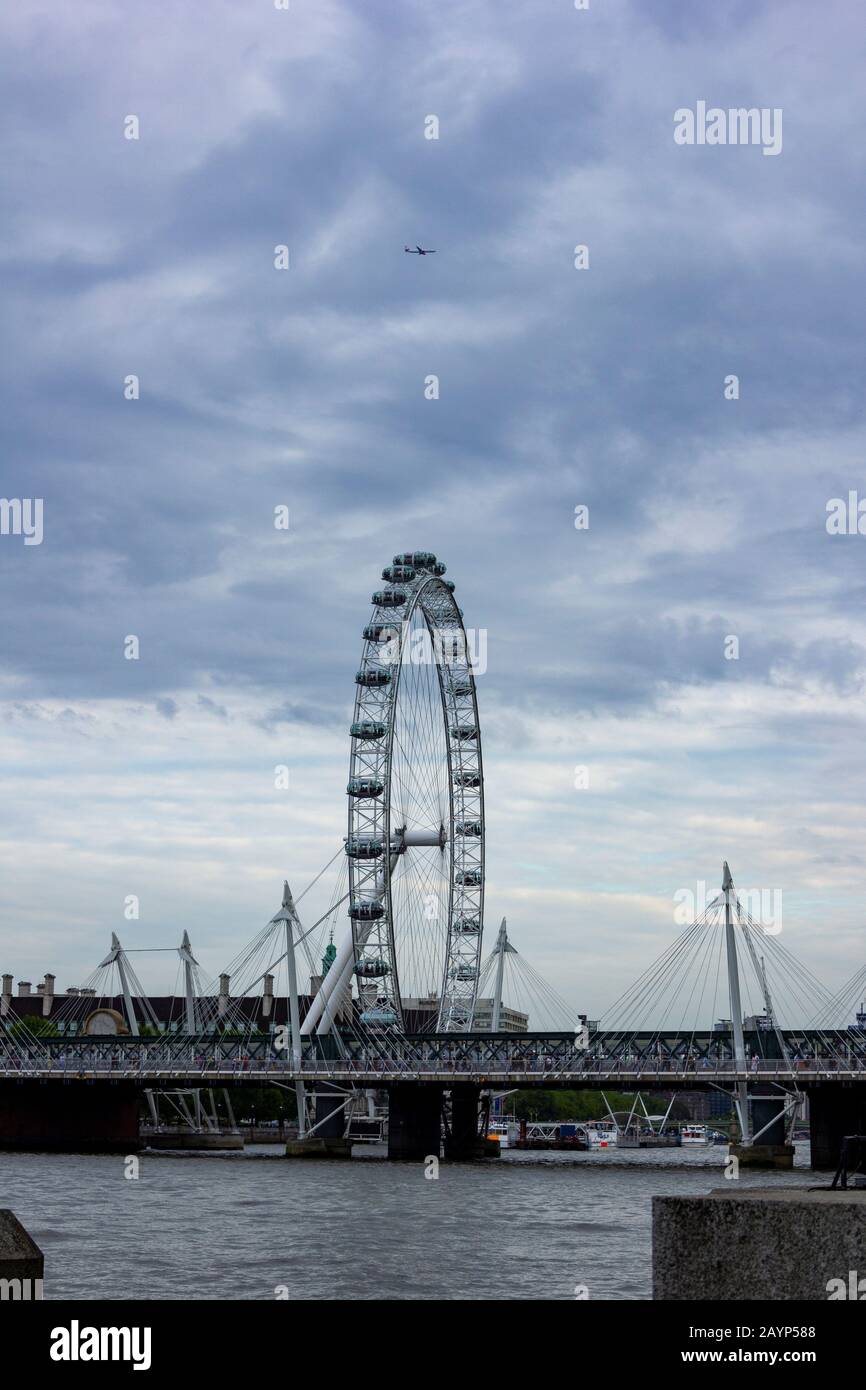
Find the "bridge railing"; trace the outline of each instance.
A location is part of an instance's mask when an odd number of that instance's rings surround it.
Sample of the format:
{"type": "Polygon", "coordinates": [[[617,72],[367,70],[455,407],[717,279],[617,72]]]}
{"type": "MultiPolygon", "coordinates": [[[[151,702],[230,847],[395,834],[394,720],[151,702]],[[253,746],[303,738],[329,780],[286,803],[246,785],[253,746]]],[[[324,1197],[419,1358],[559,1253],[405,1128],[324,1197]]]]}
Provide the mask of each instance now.
{"type": "Polygon", "coordinates": [[[866,1079],[866,1057],[824,1057],[793,1060],[755,1059],[743,1070],[730,1059],[589,1058],[579,1052],[570,1058],[541,1054],[518,1057],[427,1057],[396,1048],[392,1055],[304,1059],[299,1069],[286,1057],[264,1056],[252,1057],[240,1051],[232,1056],[210,1056],[185,1048],[109,1050],[71,1047],[56,1053],[0,1055],[0,1077],[109,1077],[128,1079],[179,1077],[207,1082],[252,1076],[286,1082],[296,1078],[358,1080],[369,1084],[379,1077],[442,1081],[455,1077],[514,1082],[523,1077],[563,1084],[566,1079],[598,1082],[688,1080],[700,1082],[760,1079],[787,1081],[831,1077],[866,1079]]]}

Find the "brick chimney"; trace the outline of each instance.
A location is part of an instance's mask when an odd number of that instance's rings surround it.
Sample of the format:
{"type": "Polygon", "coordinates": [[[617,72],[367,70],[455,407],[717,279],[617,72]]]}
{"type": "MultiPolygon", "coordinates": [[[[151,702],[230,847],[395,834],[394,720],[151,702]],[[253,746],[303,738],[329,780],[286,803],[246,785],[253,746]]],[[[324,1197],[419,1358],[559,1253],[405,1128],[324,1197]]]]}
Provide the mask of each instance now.
{"type": "Polygon", "coordinates": [[[273,1009],[273,993],[274,977],[271,973],[264,976],[262,1004],[262,1018],[267,1019],[270,1017],[273,1009]]]}
{"type": "Polygon", "coordinates": [[[3,974],[2,979],[2,992],[0,992],[0,1016],[6,1016],[9,1012],[12,995],[13,981],[13,976],[10,974],[3,974]]]}
{"type": "Polygon", "coordinates": [[[43,995],[43,1016],[49,1016],[53,1005],[54,999],[55,975],[46,973],[40,989],[43,995]]]}
{"type": "Polygon", "coordinates": [[[226,1014],[229,1004],[230,974],[220,974],[220,986],[218,1002],[218,1016],[222,1017],[226,1014]]]}
{"type": "Polygon", "coordinates": [[[18,997],[30,997],[32,989],[31,982],[23,981],[18,981],[18,997]]]}

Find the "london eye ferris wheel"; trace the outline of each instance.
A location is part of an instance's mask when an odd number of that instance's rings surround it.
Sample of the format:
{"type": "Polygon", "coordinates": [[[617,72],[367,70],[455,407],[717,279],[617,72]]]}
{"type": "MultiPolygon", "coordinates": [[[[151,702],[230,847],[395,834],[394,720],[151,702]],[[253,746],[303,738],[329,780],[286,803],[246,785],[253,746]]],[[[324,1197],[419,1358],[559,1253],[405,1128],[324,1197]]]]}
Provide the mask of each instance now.
{"type": "Polygon", "coordinates": [[[478,982],[484,900],[484,807],[482,754],[474,673],[462,616],[443,565],[432,553],[419,551],[400,554],[381,573],[386,586],[374,592],[372,618],[364,630],[351,733],[348,829],[349,904],[361,1022],[374,1029],[404,1028],[404,1001],[411,997],[438,1003],[437,1032],[461,1032],[471,1028],[478,982]]]}

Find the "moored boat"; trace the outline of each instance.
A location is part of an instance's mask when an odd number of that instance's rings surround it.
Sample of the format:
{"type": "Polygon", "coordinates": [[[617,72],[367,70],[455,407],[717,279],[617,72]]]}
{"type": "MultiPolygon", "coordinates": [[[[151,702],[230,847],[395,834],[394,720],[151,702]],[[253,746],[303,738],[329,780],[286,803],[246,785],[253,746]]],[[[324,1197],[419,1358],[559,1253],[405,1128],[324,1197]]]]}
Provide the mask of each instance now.
{"type": "Polygon", "coordinates": [[[713,1141],[706,1125],[700,1124],[683,1124],[680,1128],[680,1137],[682,1145],[707,1145],[713,1141]]]}

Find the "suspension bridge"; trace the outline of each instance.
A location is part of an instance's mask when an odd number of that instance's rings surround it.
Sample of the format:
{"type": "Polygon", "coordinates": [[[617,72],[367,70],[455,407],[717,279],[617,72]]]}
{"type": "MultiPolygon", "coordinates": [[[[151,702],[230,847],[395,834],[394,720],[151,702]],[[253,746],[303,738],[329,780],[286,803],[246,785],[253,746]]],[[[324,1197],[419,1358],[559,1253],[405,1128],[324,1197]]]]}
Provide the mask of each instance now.
{"type": "Polygon", "coordinates": [[[737,1117],[743,1158],[783,1162],[804,1092],[810,1099],[814,1162],[832,1167],[845,1133],[866,1131],[866,967],[834,995],[747,911],[725,863],[720,890],[699,916],[597,1021],[569,1008],[514,946],[503,920],[488,958],[482,956],[485,874],[484,778],[475,673],[462,615],[443,564],[427,551],[396,555],[375,594],[355,680],[355,706],[349,730],[348,823],[344,844],[296,901],[286,883],[276,913],[214,980],[205,980],[186,931],[175,948],[178,974],[172,993],[159,1001],[147,991],[118,936],[90,979],[35,1016],[11,997],[11,976],[5,976],[0,1006],[0,1142],[131,1147],[137,1139],[140,1096],[182,1096],[242,1086],[281,1086],[294,1094],[300,1151],[338,1151],[352,1115],[373,1091],[389,1094],[389,1149],[394,1158],[438,1154],[444,1116],[446,1152],[468,1158],[478,1151],[484,1095],[520,1088],[723,1091],[737,1117]],[[314,890],[328,895],[307,926],[300,904],[314,890]]]}

